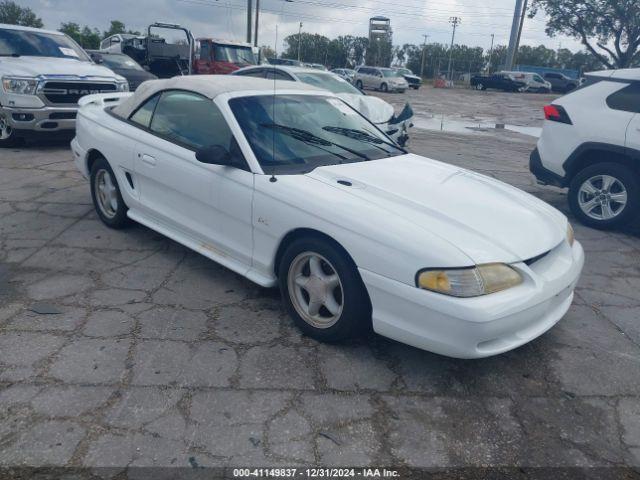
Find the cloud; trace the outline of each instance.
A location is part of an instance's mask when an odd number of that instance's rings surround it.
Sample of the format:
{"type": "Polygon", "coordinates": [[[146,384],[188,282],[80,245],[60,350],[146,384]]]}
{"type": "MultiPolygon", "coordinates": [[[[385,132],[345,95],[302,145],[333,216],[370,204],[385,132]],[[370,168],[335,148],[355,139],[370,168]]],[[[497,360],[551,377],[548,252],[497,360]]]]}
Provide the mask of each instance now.
{"type": "MultiPolygon", "coordinates": [[[[391,18],[395,44],[422,43],[424,34],[429,35],[429,42],[449,43],[451,35],[450,16],[461,17],[461,23],[456,32],[456,42],[488,48],[493,34],[497,45],[508,43],[514,4],[513,0],[495,0],[491,2],[473,2],[469,0],[400,0],[396,2],[341,0],[261,0],[259,43],[274,46],[276,41],[276,24],[278,33],[278,51],[282,51],[282,40],[288,35],[297,33],[300,20],[305,32],[318,33],[332,38],[341,35],[368,35],[368,18],[379,14],[391,18]]],[[[48,28],[58,28],[60,23],[70,21],[104,30],[112,19],[122,20],[128,28],[143,30],[151,23],[159,21],[181,24],[191,29],[195,35],[240,40],[246,40],[246,0],[110,0],[106,2],[91,0],[21,0],[19,4],[31,7],[43,20],[48,28]]],[[[522,39],[523,44],[542,44],[555,49],[560,40],[565,47],[577,50],[582,47],[574,40],[566,37],[548,38],[544,32],[544,18],[540,16],[533,19],[526,19],[522,39]]]]}

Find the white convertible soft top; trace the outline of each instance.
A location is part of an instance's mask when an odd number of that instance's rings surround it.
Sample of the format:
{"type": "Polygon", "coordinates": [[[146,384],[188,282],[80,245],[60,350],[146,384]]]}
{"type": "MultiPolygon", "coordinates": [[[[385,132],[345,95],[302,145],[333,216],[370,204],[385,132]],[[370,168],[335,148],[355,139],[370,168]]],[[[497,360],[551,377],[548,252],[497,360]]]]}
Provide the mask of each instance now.
{"type": "Polygon", "coordinates": [[[143,102],[156,93],[163,90],[178,89],[191,91],[212,99],[223,93],[242,91],[270,91],[274,89],[274,82],[276,91],[280,90],[319,91],[319,89],[304,83],[289,81],[277,81],[252,77],[224,75],[194,75],[190,76],[179,76],[168,79],[150,80],[143,83],[137,88],[134,94],[126,98],[113,109],[114,114],[127,119],[135,109],[143,102]]]}

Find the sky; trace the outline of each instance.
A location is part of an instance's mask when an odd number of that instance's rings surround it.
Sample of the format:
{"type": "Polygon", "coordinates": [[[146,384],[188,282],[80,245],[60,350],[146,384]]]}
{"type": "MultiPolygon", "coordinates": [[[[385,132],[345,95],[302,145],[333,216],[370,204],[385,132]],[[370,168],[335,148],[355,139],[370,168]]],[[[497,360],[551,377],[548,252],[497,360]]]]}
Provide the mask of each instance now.
{"type": "MultiPolygon", "coordinates": [[[[449,43],[451,39],[450,17],[457,16],[462,20],[456,31],[455,42],[490,49],[491,34],[495,34],[495,45],[507,45],[516,0],[386,0],[260,0],[259,44],[276,47],[279,54],[282,50],[284,36],[297,33],[300,21],[304,32],[324,34],[330,38],[348,34],[363,36],[368,35],[368,18],[381,14],[391,20],[394,44],[422,43],[425,35],[429,35],[427,42],[449,43]]],[[[128,28],[142,31],[152,22],[178,23],[191,29],[194,35],[242,41],[246,40],[247,0],[17,0],[18,4],[32,8],[43,20],[46,28],[57,29],[62,22],[74,22],[105,30],[112,19],[122,20],[128,28]]],[[[583,49],[576,40],[566,37],[549,38],[545,33],[545,16],[540,12],[535,19],[525,18],[521,44],[536,45],[543,44],[549,48],[568,48],[574,51],[583,49]]]]}

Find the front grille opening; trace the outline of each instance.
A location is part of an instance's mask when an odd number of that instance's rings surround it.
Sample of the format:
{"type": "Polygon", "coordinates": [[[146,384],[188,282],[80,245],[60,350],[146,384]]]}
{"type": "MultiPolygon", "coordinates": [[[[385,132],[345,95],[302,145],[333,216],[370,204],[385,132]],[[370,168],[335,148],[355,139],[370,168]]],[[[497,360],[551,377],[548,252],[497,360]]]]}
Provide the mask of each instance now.
{"type": "Polygon", "coordinates": [[[54,129],[58,127],[58,123],[56,122],[45,122],[40,125],[40,127],[43,129],[54,129]]]}
{"type": "Polygon", "coordinates": [[[54,112],[49,115],[49,119],[53,120],[74,119],[76,118],[76,112],[54,112]]]}
{"type": "Polygon", "coordinates": [[[536,256],[524,261],[525,264],[529,266],[540,260],[550,253],[550,251],[547,251],[543,253],[537,256],[536,256]]]}
{"type": "Polygon", "coordinates": [[[110,93],[116,90],[116,84],[89,82],[50,82],[45,84],[42,90],[46,99],[53,104],[76,104],[81,97],[86,95],[98,93],[110,93]]]}

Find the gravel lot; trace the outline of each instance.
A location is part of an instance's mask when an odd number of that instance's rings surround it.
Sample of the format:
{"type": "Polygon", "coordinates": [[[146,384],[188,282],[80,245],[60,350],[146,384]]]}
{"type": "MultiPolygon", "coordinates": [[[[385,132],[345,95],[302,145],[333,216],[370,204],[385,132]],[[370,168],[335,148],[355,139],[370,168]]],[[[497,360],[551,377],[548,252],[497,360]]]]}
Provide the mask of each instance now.
{"type": "MultiPolygon", "coordinates": [[[[558,325],[536,341],[510,353],[483,360],[463,361],[444,358],[374,336],[347,345],[327,346],[301,336],[283,312],[278,293],[258,287],[210,261],[139,225],[124,231],[110,231],[98,221],[92,209],[88,185],[75,170],[65,143],[0,151],[0,465],[117,467],[133,466],[326,465],[436,467],[511,466],[528,467],[603,467],[609,470],[584,470],[595,478],[611,478],[615,467],[636,467],[626,478],[636,478],[640,464],[640,235],[637,231],[605,233],[575,225],[576,236],[586,249],[586,264],[573,307],[558,325]],[[54,305],[62,314],[45,315],[30,310],[54,305]]],[[[536,138],[505,130],[453,132],[413,129],[411,147],[414,152],[479,171],[518,186],[568,213],[564,191],[536,185],[526,166],[536,138]]],[[[423,89],[403,95],[384,95],[399,107],[409,98],[419,118],[445,114],[448,120],[541,126],[541,107],[554,96],[423,89]]]]}

